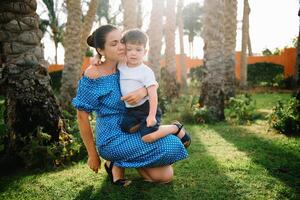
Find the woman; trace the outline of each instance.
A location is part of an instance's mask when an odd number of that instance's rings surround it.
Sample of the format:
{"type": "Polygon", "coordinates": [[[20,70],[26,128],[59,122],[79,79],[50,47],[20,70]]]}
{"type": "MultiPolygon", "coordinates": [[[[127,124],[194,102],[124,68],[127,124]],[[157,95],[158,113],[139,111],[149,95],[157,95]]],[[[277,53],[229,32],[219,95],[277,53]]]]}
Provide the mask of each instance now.
{"type": "Polygon", "coordinates": [[[139,134],[129,134],[121,131],[120,125],[125,109],[123,100],[129,103],[135,103],[146,95],[146,89],[141,89],[121,98],[119,83],[119,74],[116,67],[118,62],[124,57],[124,46],[121,42],[121,31],[115,27],[110,25],[104,25],[95,30],[91,36],[89,36],[87,41],[88,45],[95,48],[101,59],[105,56],[105,61],[97,65],[93,65],[87,68],[79,82],[77,96],[73,99],[72,103],[77,109],[77,115],[80,133],[88,153],[88,164],[91,169],[97,173],[100,166],[100,159],[98,154],[107,161],[104,165],[112,183],[123,186],[127,186],[130,182],[124,178],[124,168],[136,168],[141,176],[147,181],[154,182],[168,183],[172,180],[173,174],[173,169],[171,164],[179,160],[185,159],[188,155],[184,147],[179,138],[184,136],[185,132],[182,128],[175,125],[170,125],[174,129],[173,133],[179,133],[178,137],[171,135],[152,143],[144,143],[141,139],[139,134]],[[97,115],[96,124],[96,143],[94,143],[92,130],[90,125],[88,116],[91,111],[96,111],[97,115]]]}

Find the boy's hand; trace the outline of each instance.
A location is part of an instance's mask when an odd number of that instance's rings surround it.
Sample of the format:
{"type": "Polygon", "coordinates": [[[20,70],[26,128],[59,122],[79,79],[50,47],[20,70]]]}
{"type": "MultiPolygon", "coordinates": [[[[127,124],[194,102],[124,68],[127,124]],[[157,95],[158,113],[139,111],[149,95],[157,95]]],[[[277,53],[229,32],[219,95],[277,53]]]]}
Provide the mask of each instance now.
{"type": "Polygon", "coordinates": [[[155,117],[149,116],[148,116],[146,120],[147,124],[147,127],[154,127],[152,126],[156,125],[157,121],[155,117]]]}

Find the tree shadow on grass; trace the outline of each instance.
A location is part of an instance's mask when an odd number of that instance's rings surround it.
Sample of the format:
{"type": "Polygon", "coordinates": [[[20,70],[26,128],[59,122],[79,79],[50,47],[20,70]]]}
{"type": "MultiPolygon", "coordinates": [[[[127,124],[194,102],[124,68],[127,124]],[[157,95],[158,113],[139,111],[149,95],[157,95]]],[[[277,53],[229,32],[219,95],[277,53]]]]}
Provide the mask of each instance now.
{"type": "Polygon", "coordinates": [[[82,190],[75,199],[77,200],[90,199],[137,199],[141,200],[160,199],[169,199],[173,200],[180,199],[195,199],[199,200],[204,199],[242,199],[242,194],[239,194],[239,189],[234,180],[232,180],[222,172],[222,170],[214,158],[208,154],[204,146],[197,137],[193,137],[193,143],[189,149],[189,158],[183,161],[178,162],[173,165],[175,174],[174,179],[170,184],[161,184],[144,182],[139,176],[137,172],[133,169],[127,169],[127,173],[126,177],[134,181],[126,188],[121,188],[110,183],[108,179],[104,180],[101,185],[94,187],[96,188],[87,187],[82,190]]]}
{"type": "MultiPolygon", "coordinates": [[[[7,174],[1,174],[0,179],[0,193],[3,192],[10,187],[14,187],[16,191],[19,187],[22,187],[22,180],[27,178],[30,177],[33,181],[37,177],[43,174],[48,173],[52,173],[59,172],[64,170],[68,170],[68,169],[73,167],[75,165],[73,164],[67,164],[69,165],[62,166],[55,168],[51,167],[45,168],[27,169],[23,168],[18,168],[18,170],[12,171],[7,174]]],[[[87,158],[82,160],[77,163],[86,163],[87,158]]]]}
{"type": "Polygon", "coordinates": [[[221,124],[220,126],[212,126],[211,128],[215,130],[218,134],[228,142],[234,144],[237,149],[241,151],[246,152],[253,162],[259,165],[268,170],[269,174],[285,183],[287,185],[294,190],[296,195],[300,197],[300,153],[296,154],[300,149],[295,146],[294,147],[290,145],[284,146],[284,144],[275,144],[275,142],[269,141],[252,133],[248,130],[244,128],[238,127],[231,127],[225,130],[221,124]]]}

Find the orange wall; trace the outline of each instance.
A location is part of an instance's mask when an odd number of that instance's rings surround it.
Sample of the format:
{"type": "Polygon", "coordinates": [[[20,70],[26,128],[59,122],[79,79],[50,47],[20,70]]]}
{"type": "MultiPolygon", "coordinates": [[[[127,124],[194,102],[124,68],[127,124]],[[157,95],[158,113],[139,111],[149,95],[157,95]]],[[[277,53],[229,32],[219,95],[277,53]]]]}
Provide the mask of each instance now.
{"type": "MultiPolygon", "coordinates": [[[[64,70],[63,69],[64,66],[60,64],[51,64],[53,65],[49,65],[48,70],[49,73],[52,72],[64,70]]],[[[90,58],[86,57],[83,62],[81,72],[83,71],[89,66],[90,62],[90,58]]]]}
{"type": "MultiPolygon", "coordinates": [[[[285,77],[291,76],[295,73],[296,57],[296,49],[294,48],[287,48],[282,51],[280,55],[268,56],[248,56],[247,60],[248,64],[251,64],[259,62],[269,62],[279,64],[284,66],[284,73],[285,77]]],[[[203,60],[201,59],[192,59],[188,57],[185,57],[186,71],[186,73],[189,73],[190,69],[199,66],[203,65],[203,60]]],[[[236,52],[236,64],[235,71],[237,79],[240,79],[240,72],[241,56],[241,52],[236,52]]],[[[177,72],[176,76],[178,81],[181,74],[180,61],[180,55],[176,55],[176,66],[177,72]]],[[[49,72],[60,71],[63,69],[63,65],[49,65],[48,70],[49,72]]],[[[86,57],[83,63],[81,71],[85,70],[89,65],[90,63],[90,59],[86,57]]],[[[165,59],[162,59],[160,63],[162,67],[165,67],[165,59]]]]}
{"type": "MultiPolygon", "coordinates": [[[[186,73],[189,73],[190,69],[193,68],[203,65],[203,60],[201,59],[193,59],[186,56],[185,57],[186,73]]],[[[181,73],[182,73],[180,65],[180,55],[176,55],[176,79],[180,81],[181,73]]],[[[166,65],[165,59],[163,59],[160,61],[161,67],[165,67],[166,65]]]]}
{"type": "MultiPolygon", "coordinates": [[[[282,65],[283,67],[284,65],[284,75],[286,78],[290,76],[293,76],[295,72],[296,58],[296,49],[294,48],[287,48],[283,50],[280,55],[264,56],[248,56],[247,63],[250,64],[251,64],[259,62],[268,62],[282,65]]],[[[240,79],[240,74],[241,56],[241,52],[236,52],[236,69],[235,71],[237,79],[240,79]]]]}

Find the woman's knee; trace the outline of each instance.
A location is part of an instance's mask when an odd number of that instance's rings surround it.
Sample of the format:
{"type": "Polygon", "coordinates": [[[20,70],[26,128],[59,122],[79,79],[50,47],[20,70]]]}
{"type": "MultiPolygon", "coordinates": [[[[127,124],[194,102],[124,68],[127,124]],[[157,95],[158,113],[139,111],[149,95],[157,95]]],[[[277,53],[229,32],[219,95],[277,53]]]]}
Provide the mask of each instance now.
{"type": "Polygon", "coordinates": [[[161,178],[160,182],[163,183],[170,183],[173,179],[173,174],[174,176],[173,171],[172,167],[170,171],[169,169],[166,173],[165,172],[161,178]]]}
{"type": "Polygon", "coordinates": [[[147,174],[148,174],[151,179],[151,181],[161,183],[168,183],[172,181],[173,179],[173,168],[170,166],[166,167],[163,167],[152,170],[149,170],[147,174]]]}

